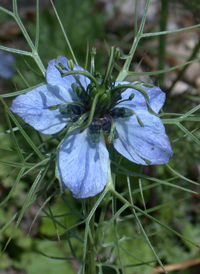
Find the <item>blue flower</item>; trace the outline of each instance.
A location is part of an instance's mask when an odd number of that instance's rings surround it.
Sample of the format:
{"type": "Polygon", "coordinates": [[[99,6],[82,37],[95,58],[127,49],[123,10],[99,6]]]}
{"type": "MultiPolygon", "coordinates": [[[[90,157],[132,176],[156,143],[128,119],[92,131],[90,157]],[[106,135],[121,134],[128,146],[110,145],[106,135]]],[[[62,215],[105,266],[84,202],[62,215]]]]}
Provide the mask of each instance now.
{"type": "Polygon", "coordinates": [[[131,161],[138,164],[145,165],[163,164],[168,162],[173,153],[161,119],[157,115],[164,103],[165,99],[165,94],[157,87],[149,87],[143,84],[135,85],[128,82],[115,82],[111,76],[103,76],[99,73],[90,74],[79,66],[73,64],[65,57],[59,56],[57,60],[51,60],[48,65],[46,76],[47,83],[19,96],[13,100],[11,110],[19,116],[27,123],[40,132],[46,134],[54,134],[59,132],[66,133],[65,137],[59,146],[57,153],[57,162],[56,173],[64,188],[69,188],[72,192],[75,198],[85,198],[96,195],[103,190],[106,184],[107,180],[109,165],[109,154],[105,144],[105,140],[112,144],[119,153],[131,161]]]}

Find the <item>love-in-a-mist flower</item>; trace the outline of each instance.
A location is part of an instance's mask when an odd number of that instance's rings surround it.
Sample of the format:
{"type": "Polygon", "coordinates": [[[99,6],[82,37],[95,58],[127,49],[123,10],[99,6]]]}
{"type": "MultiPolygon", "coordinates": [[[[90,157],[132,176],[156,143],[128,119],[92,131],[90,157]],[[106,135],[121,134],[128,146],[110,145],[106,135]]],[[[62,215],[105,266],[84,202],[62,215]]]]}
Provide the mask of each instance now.
{"type": "MultiPolygon", "coordinates": [[[[91,74],[63,56],[59,56],[58,58],[49,62],[46,74],[46,79],[47,83],[19,96],[13,100],[11,110],[18,115],[27,123],[43,134],[54,134],[60,132],[65,133],[65,136],[58,148],[57,155],[56,172],[57,176],[64,188],[68,187],[76,198],[85,198],[96,195],[104,189],[107,181],[109,166],[109,154],[107,149],[105,140],[114,146],[117,151],[132,162],[143,165],[163,164],[168,162],[173,153],[161,119],[157,115],[164,103],[165,99],[165,94],[157,86],[151,87],[144,84],[132,84],[129,82],[116,82],[110,75],[111,69],[111,65],[104,75],[95,72],[91,68],[91,74]]],[[[114,62],[115,58],[113,54],[110,64],[114,62]]]]}

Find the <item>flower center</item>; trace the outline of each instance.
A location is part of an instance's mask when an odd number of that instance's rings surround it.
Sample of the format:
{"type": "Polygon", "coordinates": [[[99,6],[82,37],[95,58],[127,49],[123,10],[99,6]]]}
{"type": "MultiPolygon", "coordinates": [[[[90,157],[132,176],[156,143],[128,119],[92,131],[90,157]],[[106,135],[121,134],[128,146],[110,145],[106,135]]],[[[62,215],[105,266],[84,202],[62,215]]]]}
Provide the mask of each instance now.
{"type": "Polygon", "coordinates": [[[69,117],[69,121],[66,128],[68,133],[78,128],[82,130],[88,128],[91,136],[92,142],[97,143],[100,141],[100,135],[102,131],[107,137],[109,143],[112,143],[115,138],[119,138],[115,127],[114,120],[120,118],[126,118],[130,116],[135,115],[140,126],[144,126],[141,120],[135,112],[131,109],[123,107],[120,107],[120,103],[127,101],[131,101],[134,97],[134,91],[128,98],[122,99],[122,93],[129,88],[138,90],[143,95],[147,105],[149,112],[155,114],[151,108],[148,95],[145,89],[140,85],[128,83],[116,85],[114,77],[111,74],[114,66],[119,57],[119,49],[111,48],[110,58],[107,70],[103,76],[100,72],[95,72],[94,65],[94,51],[91,59],[91,73],[84,70],[76,70],[72,60],[68,60],[67,69],[58,59],[58,65],[55,66],[60,72],[62,77],[66,77],[70,75],[74,77],[75,81],[71,86],[77,100],[72,102],[68,102],[48,108],[52,110],[59,108],[60,113],[69,117]],[[86,87],[86,82],[90,82],[86,87]]]}
{"type": "MultiPolygon", "coordinates": [[[[87,72],[83,71],[80,73],[82,74],[90,79],[91,81],[85,89],[80,80],[79,72],[73,70],[72,72],[76,72],[75,78],[77,82],[72,84],[72,90],[78,99],[77,101],[63,103],[59,105],[50,107],[49,109],[54,110],[58,108],[60,113],[68,116],[70,120],[67,125],[67,131],[70,132],[76,128],[80,128],[83,130],[88,127],[90,133],[91,139],[93,143],[98,143],[100,140],[100,135],[102,131],[107,137],[109,143],[112,143],[115,138],[119,138],[114,124],[114,119],[119,118],[119,117],[124,118],[130,116],[134,114],[131,110],[125,108],[115,107],[120,101],[122,99],[121,94],[125,89],[119,85],[116,88],[115,84],[115,80],[111,75],[106,76],[96,72],[89,76],[87,72]]],[[[129,96],[128,100],[132,100],[133,96],[129,96]]],[[[64,73],[63,76],[67,76],[64,73]]]]}

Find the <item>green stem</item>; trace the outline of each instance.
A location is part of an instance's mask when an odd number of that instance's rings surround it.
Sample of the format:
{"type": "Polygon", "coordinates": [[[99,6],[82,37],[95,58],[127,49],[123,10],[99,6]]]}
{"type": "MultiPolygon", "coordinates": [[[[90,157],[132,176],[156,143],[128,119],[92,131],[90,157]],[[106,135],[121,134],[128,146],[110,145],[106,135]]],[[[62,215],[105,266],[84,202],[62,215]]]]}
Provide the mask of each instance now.
{"type": "MultiPolygon", "coordinates": [[[[26,29],[19,16],[18,11],[17,4],[17,0],[13,0],[13,11],[12,15],[19,27],[23,35],[30,47],[32,51],[32,54],[31,54],[36,63],[40,69],[43,75],[45,76],[46,69],[45,68],[38,54],[37,49],[33,43],[26,29]]],[[[36,40],[39,40],[39,33],[38,36],[36,40]]],[[[36,45],[37,47],[37,42],[36,45]]]]}
{"type": "Polygon", "coordinates": [[[142,37],[142,35],[144,28],[147,16],[147,13],[149,5],[149,0],[146,1],[146,2],[144,14],[141,22],[140,27],[138,31],[138,33],[136,29],[135,28],[135,33],[136,35],[134,39],[133,43],[129,52],[129,56],[130,56],[125,62],[123,67],[119,73],[119,74],[116,80],[119,81],[123,81],[127,75],[129,69],[135,52],[137,48],[139,42],[142,37]]]}
{"type": "MultiPolygon", "coordinates": [[[[95,232],[94,226],[95,224],[95,213],[93,213],[93,214],[90,221],[89,225],[90,229],[90,233],[88,234],[87,245],[87,253],[88,269],[87,273],[90,274],[95,274],[96,272],[96,264],[94,248],[95,232]]],[[[96,199],[94,198],[96,197],[90,197],[92,198],[88,198],[88,206],[87,211],[88,209],[88,215],[89,215],[95,204],[96,199]]]]}
{"type": "Polygon", "coordinates": [[[141,232],[142,232],[143,235],[146,240],[146,241],[154,255],[157,260],[159,264],[163,270],[165,274],[168,274],[166,270],[165,270],[163,265],[161,261],[155,251],[142,225],[137,215],[136,211],[135,207],[136,208],[133,204],[128,202],[128,200],[127,200],[123,197],[117,192],[114,190],[112,190],[113,195],[116,197],[125,205],[129,204],[129,207],[131,211],[137,222],[141,232]]]}
{"type": "MultiPolygon", "coordinates": [[[[166,39],[166,35],[162,35],[160,36],[159,37],[159,53],[158,60],[159,58],[158,70],[163,70],[164,68],[165,63],[166,39]]],[[[169,0],[161,0],[161,12],[160,27],[160,31],[165,31],[167,27],[168,14],[169,6],[169,0]]],[[[162,73],[161,75],[160,73],[158,80],[159,78],[159,85],[162,89],[164,85],[164,73],[162,73]]]]}

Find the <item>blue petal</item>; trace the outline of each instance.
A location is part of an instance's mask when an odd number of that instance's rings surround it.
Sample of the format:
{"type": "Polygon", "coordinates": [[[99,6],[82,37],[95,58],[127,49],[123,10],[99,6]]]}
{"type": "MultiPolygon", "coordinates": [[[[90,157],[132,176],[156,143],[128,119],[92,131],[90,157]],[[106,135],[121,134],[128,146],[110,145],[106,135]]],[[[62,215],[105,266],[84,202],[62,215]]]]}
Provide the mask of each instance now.
{"type": "Polygon", "coordinates": [[[128,118],[119,118],[115,121],[115,125],[119,136],[119,138],[115,139],[113,144],[116,150],[125,157],[131,161],[140,164],[145,165],[152,164],[162,164],[167,163],[173,154],[169,140],[167,135],[166,135],[164,126],[160,118],[153,115],[146,111],[136,112],[144,125],[143,127],[139,124],[137,119],[135,115],[128,118]]]}
{"type": "MultiPolygon", "coordinates": [[[[119,101],[123,100],[128,99],[131,94],[134,94],[134,98],[130,101],[126,101],[118,104],[117,107],[122,107],[129,108],[135,111],[140,110],[147,110],[147,107],[145,99],[143,95],[138,91],[134,89],[128,88],[122,94],[122,99],[119,101]]],[[[141,84],[137,86],[143,87],[143,89],[145,89],[149,96],[150,104],[151,107],[155,113],[158,113],[163,106],[166,96],[165,94],[159,87],[155,86],[151,88],[142,86],[141,84]]],[[[123,81],[125,82],[117,82],[116,81],[115,86],[126,84],[131,84],[128,82],[123,81]]]]}
{"type": "Polygon", "coordinates": [[[58,151],[57,174],[59,179],[63,185],[63,188],[69,188],[72,192],[75,198],[85,198],[89,197],[94,196],[103,190],[106,184],[107,180],[108,171],[109,163],[109,157],[108,152],[105,145],[103,133],[101,136],[101,139],[99,143],[92,144],[88,129],[87,129],[81,133],[73,132],[66,137],[61,144],[58,151]]]}
{"type": "Polygon", "coordinates": [[[29,124],[42,133],[47,134],[53,134],[58,132],[63,129],[66,125],[69,119],[66,115],[60,114],[59,109],[53,110],[49,110],[48,108],[55,105],[72,101],[71,97],[63,87],[57,86],[46,85],[42,85],[25,94],[20,95],[13,100],[12,105],[10,109],[16,114],[22,118],[25,122],[29,124]]]}
{"type": "MultiPolygon", "coordinates": [[[[65,72],[69,72],[70,70],[67,63],[68,59],[66,57],[62,56],[58,56],[58,60],[54,59],[49,62],[47,69],[46,75],[47,83],[54,85],[60,85],[68,89],[68,92],[73,93],[72,89],[71,88],[72,83],[77,83],[75,79],[72,75],[62,77],[60,72],[59,71],[55,66],[56,65],[58,65],[58,61],[59,59],[60,61],[64,67],[66,67],[67,70],[62,71],[65,72]]],[[[88,78],[82,75],[77,75],[83,87],[86,89],[90,81],[88,78]]],[[[74,70],[78,70],[85,71],[82,67],[75,65],[74,66],[74,70]]]]}

